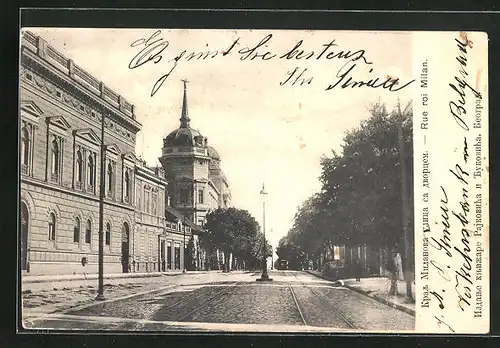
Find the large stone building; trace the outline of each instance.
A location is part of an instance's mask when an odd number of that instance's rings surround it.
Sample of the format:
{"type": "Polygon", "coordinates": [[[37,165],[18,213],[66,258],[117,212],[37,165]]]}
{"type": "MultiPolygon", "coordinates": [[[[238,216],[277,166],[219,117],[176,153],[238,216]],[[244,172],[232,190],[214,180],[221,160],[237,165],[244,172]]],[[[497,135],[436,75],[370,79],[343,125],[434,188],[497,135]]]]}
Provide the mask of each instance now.
{"type": "Polygon", "coordinates": [[[104,115],[104,178],[105,188],[103,230],[104,236],[104,273],[139,271],[158,271],[183,268],[182,246],[191,235],[191,231],[200,231],[194,224],[184,219],[168,219],[168,197],[165,171],[160,168],[150,168],[134,155],[137,135],[142,126],[137,122],[134,106],[65,56],[47,44],[43,39],[28,32],[23,32],[21,45],[20,74],[20,203],[20,264],[22,271],[34,274],[97,272],[99,221],[99,200],[101,177],[101,127],[104,115]]]}
{"type": "MultiPolygon", "coordinates": [[[[184,90],[179,128],[172,131],[163,139],[162,156],[158,159],[167,173],[169,198],[171,207],[180,212],[186,218],[202,229],[207,215],[211,211],[220,207],[227,208],[231,203],[231,194],[228,181],[220,166],[221,159],[215,148],[208,144],[208,139],[197,130],[191,127],[188,113],[186,80],[184,83],[184,90]]],[[[200,255],[194,256],[197,261],[196,268],[205,268],[205,255],[202,250],[200,255]]],[[[195,234],[194,241],[196,250],[201,251],[195,234]]]]}

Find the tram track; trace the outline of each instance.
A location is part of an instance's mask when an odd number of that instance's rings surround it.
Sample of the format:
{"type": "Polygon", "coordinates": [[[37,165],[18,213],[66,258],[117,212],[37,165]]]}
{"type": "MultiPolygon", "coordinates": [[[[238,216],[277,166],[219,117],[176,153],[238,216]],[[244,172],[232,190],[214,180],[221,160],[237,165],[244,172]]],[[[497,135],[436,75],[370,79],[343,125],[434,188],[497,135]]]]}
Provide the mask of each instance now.
{"type": "MultiPolygon", "coordinates": [[[[357,326],[350,320],[340,311],[336,308],[336,304],[332,303],[330,298],[322,293],[317,291],[312,287],[301,280],[295,275],[294,275],[297,280],[301,283],[301,287],[308,289],[314,296],[322,302],[324,301],[329,304],[329,309],[334,313],[336,317],[340,318],[350,329],[356,330],[361,329],[357,326]]],[[[304,311],[300,307],[299,302],[293,289],[293,285],[290,284],[289,287],[294,300],[298,311],[304,324],[304,325],[308,325],[306,319],[307,315],[304,317],[304,311]]]]}

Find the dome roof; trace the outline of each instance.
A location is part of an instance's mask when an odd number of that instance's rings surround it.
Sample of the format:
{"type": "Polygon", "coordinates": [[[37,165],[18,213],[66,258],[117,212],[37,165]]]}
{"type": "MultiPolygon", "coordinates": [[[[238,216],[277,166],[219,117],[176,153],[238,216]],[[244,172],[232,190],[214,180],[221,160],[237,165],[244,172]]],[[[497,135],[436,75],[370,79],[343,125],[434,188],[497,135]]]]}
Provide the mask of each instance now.
{"type": "Polygon", "coordinates": [[[179,128],[173,131],[167,135],[164,139],[164,147],[187,146],[195,146],[204,147],[204,138],[198,130],[192,129],[189,125],[190,120],[188,115],[186,86],[187,80],[183,80],[184,84],[184,91],[182,107],[180,122],[179,128]]]}
{"type": "Polygon", "coordinates": [[[168,134],[164,139],[164,146],[168,147],[175,146],[203,146],[203,137],[200,132],[196,130],[189,127],[181,127],[168,134]]]}
{"type": "Polygon", "coordinates": [[[208,146],[208,156],[213,159],[216,160],[220,160],[220,157],[218,153],[214,147],[210,146],[208,146]]]}

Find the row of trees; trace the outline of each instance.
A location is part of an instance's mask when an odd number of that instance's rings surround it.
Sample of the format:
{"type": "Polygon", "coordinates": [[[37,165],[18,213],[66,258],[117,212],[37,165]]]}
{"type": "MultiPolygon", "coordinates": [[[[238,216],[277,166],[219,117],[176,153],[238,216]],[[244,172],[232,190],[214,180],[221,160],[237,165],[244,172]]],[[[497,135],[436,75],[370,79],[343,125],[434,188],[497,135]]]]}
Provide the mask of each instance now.
{"type": "MultiPolygon", "coordinates": [[[[410,103],[404,109],[399,104],[389,112],[384,104],[376,104],[369,109],[369,117],[356,128],[347,132],[343,138],[342,153],[332,152],[331,156],[322,158],[321,163],[322,168],[320,179],[323,188],[305,201],[296,213],[293,226],[285,237],[280,240],[277,252],[279,259],[287,260],[291,268],[302,268],[308,259],[317,259],[322,255],[334,255],[334,245],[344,245],[349,247],[363,245],[386,250],[389,255],[399,254],[413,261],[412,249],[405,248],[404,228],[410,228],[413,233],[413,202],[413,181],[412,110],[410,103]]],[[[391,256],[385,269],[396,272],[391,256]]]]}
{"type": "MultiPolygon", "coordinates": [[[[219,208],[209,213],[206,218],[205,233],[200,235],[200,245],[207,253],[207,255],[215,255],[218,250],[224,254],[224,271],[229,271],[235,268],[245,270],[251,270],[260,269],[262,265],[264,249],[263,245],[264,241],[264,237],[256,220],[248,211],[230,207],[232,208],[219,208]],[[230,254],[233,258],[233,262],[230,264],[230,254]]],[[[266,257],[271,255],[272,249],[270,244],[266,240],[266,257]]]]}

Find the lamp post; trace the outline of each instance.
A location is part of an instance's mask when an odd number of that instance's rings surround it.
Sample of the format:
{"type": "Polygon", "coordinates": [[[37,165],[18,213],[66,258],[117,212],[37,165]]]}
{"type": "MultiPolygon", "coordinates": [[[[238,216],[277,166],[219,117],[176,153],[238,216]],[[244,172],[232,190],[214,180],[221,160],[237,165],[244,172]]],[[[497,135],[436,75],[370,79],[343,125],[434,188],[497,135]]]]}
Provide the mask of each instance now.
{"type": "Polygon", "coordinates": [[[99,233],[98,268],[98,293],[95,300],[101,301],[105,299],[104,295],[103,274],[103,255],[104,251],[103,228],[104,201],[105,187],[105,157],[106,147],[104,143],[105,112],[103,112],[101,118],[101,157],[100,186],[99,209],[99,233]]]}
{"type": "Polygon", "coordinates": [[[181,272],[185,273],[186,271],[186,266],[185,268],[186,263],[186,259],[185,261],[186,255],[185,251],[186,247],[184,246],[186,246],[185,242],[186,236],[186,218],[187,217],[183,216],[183,224],[184,222],[183,231],[183,271],[181,272]]]}
{"type": "Polygon", "coordinates": [[[267,270],[267,250],[266,246],[265,227],[265,205],[267,197],[267,192],[265,192],[265,188],[263,183],[260,193],[262,199],[263,205],[263,253],[262,268],[263,268],[261,277],[256,279],[258,280],[256,281],[272,281],[272,280],[269,276],[267,270]]]}

